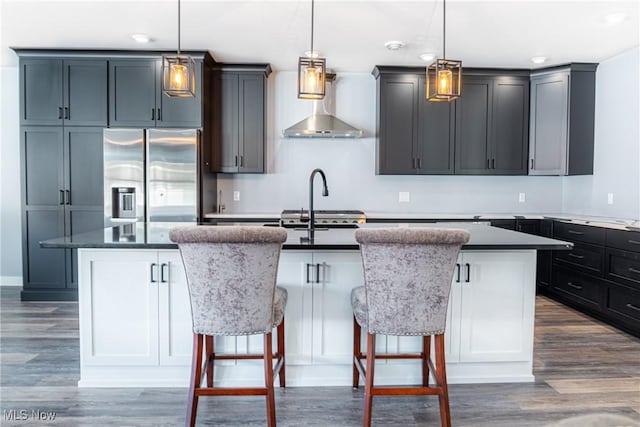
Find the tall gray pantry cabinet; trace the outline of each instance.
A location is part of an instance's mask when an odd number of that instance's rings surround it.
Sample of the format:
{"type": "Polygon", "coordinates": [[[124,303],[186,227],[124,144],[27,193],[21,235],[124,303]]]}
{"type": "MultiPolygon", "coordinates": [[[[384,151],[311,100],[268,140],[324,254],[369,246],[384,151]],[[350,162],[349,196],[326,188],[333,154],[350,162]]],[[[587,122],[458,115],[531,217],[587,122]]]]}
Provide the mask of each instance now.
{"type": "Polygon", "coordinates": [[[38,241],[102,227],[102,128],[107,126],[107,59],[51,58],[21,58],[19,67],[20,77],[21,171],[23,255],[23,300],[61,300],[76,299],[77,271],[75,251],[64,249],[41,249],[38,241]]]}
{"type": "Polygon", "coordinates": [[[213,57],[207,52],[190,52],[196,61],[197,96],[193,98],[169,98],[161,92],[161,52],[96,50],[14,49],[19,57],[21,161],[23,290],[21,296],[22,300],[77,300],[77,270],[75,250],[40,248],[40,241],[102,228],[104,223],[103,198],[103,129],[108,127],[159,128],[200,128],[202,133],[199,149],[199,195],[202,209],[214,210],[216,205],[216,176],[210,172],[211,111],[210,106],[213,57]]]}

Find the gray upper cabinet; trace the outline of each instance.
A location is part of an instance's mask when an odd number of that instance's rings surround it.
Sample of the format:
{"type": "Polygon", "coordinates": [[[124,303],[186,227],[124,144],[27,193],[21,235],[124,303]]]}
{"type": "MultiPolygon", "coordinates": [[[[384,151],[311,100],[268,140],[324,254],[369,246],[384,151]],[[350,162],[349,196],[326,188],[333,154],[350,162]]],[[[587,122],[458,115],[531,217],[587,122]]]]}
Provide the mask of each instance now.
{"type": "Polygon", "coordinates": [[[595,96],[595,72],[598,64],[572,64],[567,67],[535,73],[531,78],[530,105],[531,113],[529,163],[529,175],[569,175],[592,174],[593,170],[595,96]]]}
{"type": "Polygon", "coordinates": [[[378,139],[376,147],[376,174],[453,174],[454,150],[453,140],[455,117],[455,103],[427,102],[425,94],[426,89],[424,76],[416,70],[399,67],[376,67],[373,73],[377,80],[377,109],[378,139]]]}
{"type": "Polygon", "coordinates": [[[186,127],[193,128],[202,126],[202,61],[197,61],[196,74],[197,92],[196,97],[186,98],[168,96],[162,92],[162,62],[157,58],[144,58],[140,59],[121,59],[109,61],[109,121],[110,127],[186,127]]]}
{"type": "Polygon", "coordinates": [[[456,115],[456,147],[455,174],[490,175],[527,175],[528,125],[528,102],[529,84],[527,76],[496,75],[494,70],[491,75],[463,75],[462,96],[457,100],[456,115]]]}
{"type": "Polygon", "coordinates": [[[212,172],[233,173],[264,173],[265,122],[266,108],[266,79],[271,70],[269,65],[239,65],[219,68],[214,72],[213,82],[214,102],[213,110],[214,124],[213,128],[211,168],[212,172]]]}
{"type": "Polygon", "coordinates": [[[94,59],[76,59],[20,58],[20,124],[25,125],[72,125],[107,126],[107,60],[94,59]]]}

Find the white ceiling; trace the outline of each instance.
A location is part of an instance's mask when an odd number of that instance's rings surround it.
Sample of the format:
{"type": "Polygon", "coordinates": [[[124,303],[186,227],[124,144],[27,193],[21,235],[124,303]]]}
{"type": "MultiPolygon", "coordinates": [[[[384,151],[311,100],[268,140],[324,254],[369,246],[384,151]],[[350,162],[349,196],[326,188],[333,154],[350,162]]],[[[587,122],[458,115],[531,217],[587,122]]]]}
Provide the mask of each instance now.
{"type": "MultiPolygon", "coordinates": [[[[476,0],[448,0],[447,5],[447,58],[463,60],[463,66],[532,68],[531,56],[546,56],[550,60],[543,66],[573,62],[599,62],[640,44],[640,0],[560,1],[520,0],[498,1],[476,0]],[[623,11],[627,18],[619,24],[606,24],[605,15],[623,11]]],[[[30,47],[143,49],[177,49],[177,0],[144,0],[138,1],[106,0],[98,1],[0,0],[2,65],[16,64],[16,57],[7,46],[30,47]],[[145,33],[152,37],[153,42],[143,45],[134,42],[129,36],[134,33],[145,33]]],[[[424,52],[442,53],[442,0],[387,1],[371,0],[315,0],[315,46],[327,59],[327,66],[336,71],[370,71],[374,65],[425,65],[417,56],[424,52]],[[389,51],[383,45],[388,40],[402,40],[407,46],[399,51],[389,51]]],[[[216,60],[224,62],[270,62],[275,70],[295,70],[298,56],[310,47],[310,0],[182,0],[182,49],[210,50],[216,60]]]]}

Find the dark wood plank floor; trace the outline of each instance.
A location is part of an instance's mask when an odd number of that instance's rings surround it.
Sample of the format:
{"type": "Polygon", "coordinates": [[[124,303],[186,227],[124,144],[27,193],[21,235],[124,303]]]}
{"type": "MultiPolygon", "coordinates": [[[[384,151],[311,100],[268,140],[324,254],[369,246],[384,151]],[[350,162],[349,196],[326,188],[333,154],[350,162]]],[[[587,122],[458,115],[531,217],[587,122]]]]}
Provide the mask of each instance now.
{"type": "MultiPolygon", "coordinates": [[[[450,385],[452,421],[455,426],[543,426],[572,416],[601,413],[616,414],[632,420],[628,425],[640,425],[640,340],[610,327],[543,297],[537,298],[534,371],[537,382],[528,384],[450,385]]],[[[76,302],[24,303],[19,301],[19,288],[0,288],[0,369],[0,425],[112,426],[176,426],[184,423],[186,388],[122,388],[116,389],[76,388],[79,372],[78,309],[76,302]],[[56,412],[55,419],[46,421],[47,412],[56,412]],[[33,419],[39,410],[43,420],[33,419]],[[27,420],[14,420],[25,415],[27,420]]],[[[346,387],[324,388],[288,388],[276,392],[277,417],[279,426],[361,426],[362,392],[346,387]]],[[[379,397],[374,400],[374,426],[439,426],[437,398],[431,397],[379,397]]],[[[227,397],[201,400],[198,416],[198,425],[233,426],[265,426],[264,399],[257,397],[227,397]]]]}

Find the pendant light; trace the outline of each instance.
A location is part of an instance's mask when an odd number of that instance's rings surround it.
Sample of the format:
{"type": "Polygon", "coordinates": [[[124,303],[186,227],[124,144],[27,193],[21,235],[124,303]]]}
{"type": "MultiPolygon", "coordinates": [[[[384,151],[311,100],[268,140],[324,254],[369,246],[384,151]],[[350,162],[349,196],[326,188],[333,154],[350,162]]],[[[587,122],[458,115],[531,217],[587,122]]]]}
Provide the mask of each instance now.
{"type": "Polygon", "coordinates": [[[426,74],[426,98],[430,101],[451,101],[461,96],[461,68],[462,62],[458,60],[454,60],[446,59],[446,0],[443,0],[443,46],[442,59],[436,59],[432,64],[427,67],[426,74]]]}
{"type": "Polygon", "coordinates": [[[162,90],[167,96],[174,97],[195,97],[196,92],[195,71],[195,62],[191,56],[181,54],[180,49],[180,0],[178,0],[178,45],[177,54],[173,55],[163,55],[163,69],[162,90]]]}
{"type": "Polygon", "coordinates": [[[307,57],[299,57],[298,68],[298,98],[303,99],[323,99],[325,95],[326,59],[317,57],[313,49],[314,15],[314,0],[311,0],[311,47],[307,57]]]}

